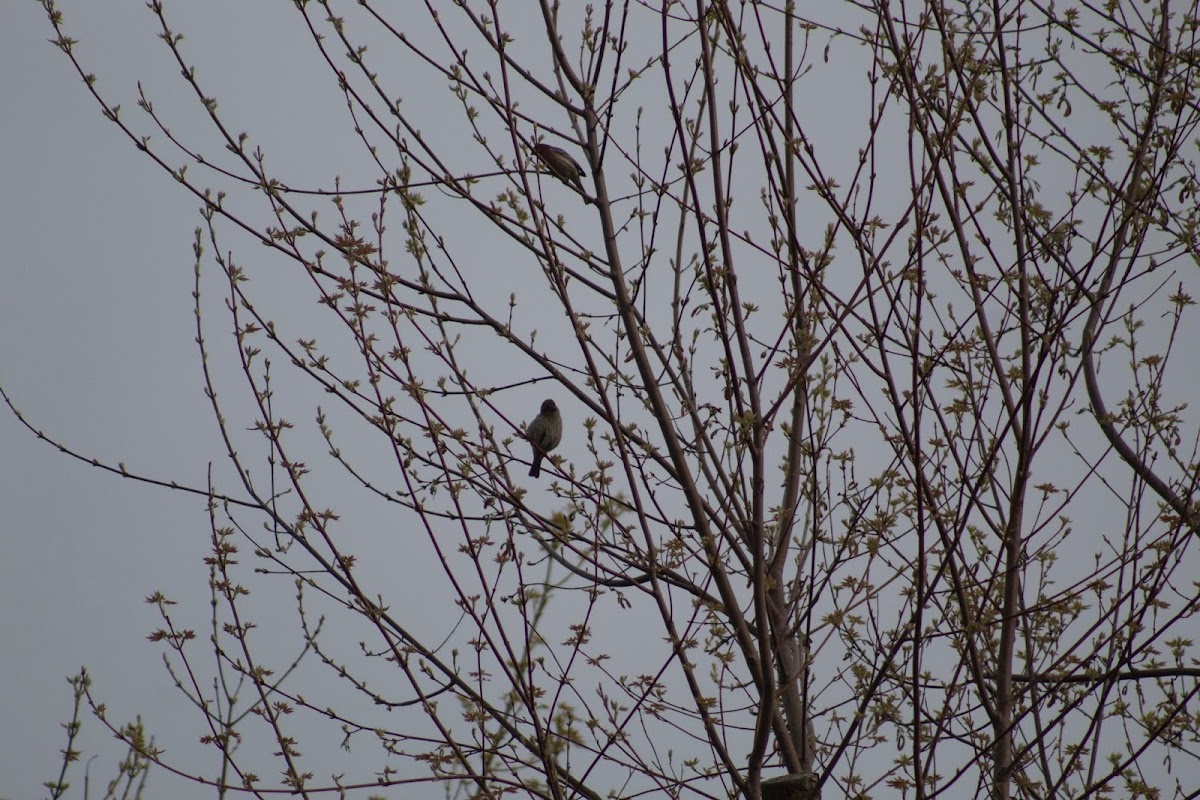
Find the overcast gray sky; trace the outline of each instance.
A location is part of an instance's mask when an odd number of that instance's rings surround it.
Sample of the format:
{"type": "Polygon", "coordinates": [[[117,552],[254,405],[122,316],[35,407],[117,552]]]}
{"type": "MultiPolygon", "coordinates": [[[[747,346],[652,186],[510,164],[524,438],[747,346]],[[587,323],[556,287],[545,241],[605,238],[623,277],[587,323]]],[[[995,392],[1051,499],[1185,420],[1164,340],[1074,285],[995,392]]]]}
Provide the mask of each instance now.
{"type": "MultiPolygon", "coordinates": [[[[221,457],[201,388],[191,302],[190,235],[198,223],[197,201],[174,189],[167,175],[139,154],[101,114],[65,57],[47,41],[53,34],[38,3],[6,2],[0,16],[0,241],[0,378],[31,422],[90,456],[203,484],[205,463],[221,457]]],[[[117,720],[143,712],[152,729],[169,731],[181,708],[148,634],[160,623],[143,598],[157,588],[180,600],[204,600],[205,501],[126,482],[63,456],[21,429],[10,413],[0,414],[0,630],[0,797],[43,797],[42,781],[55,778],[71,701],[65,677],[86,664],[117,720]]],[[[67,24],[80,39],[82,56],[130,112],[138,77],[153,83],[167,68],[144,2],[66,3],[67,24]]],[[[230,52],[262,61],[264,80],[272,74],[254,38],[263,34],[254,15],[272,4],[237,4],[241,25],[228,25],[233,4],[205,4],[218,12],[188,31],[218,35],[230,52]]],[[[94,765],[93,782],[109,778],[119,752],[95,720],[85,719],[82,750],[103,755],[94,765]]],[[[269,102],[262,87],[247,87],[244,102],[269,102]]],[[[274,100],[285,106],[289,93],[277,88],[274,100]]],[[[82,797],[81,771],[70,796],[82,797]]],[[[280,70],[296,66],[274,59],[280,70]]],[[[162,776],[151,787],[165,788],[162,776]]]]}
{"type": "MultiPolygon", "coordinates": [[[[37,2],[8,2],[0,16],[0,379],[30,423],[87,456],[125,465],[134,471],[203,486],[209,462],[227,487],[230,476],[201,382],[192,303],[192,230],[199,225],[198,204],[104,119],[67,59],[46,41],[53,33],[37,2]]],[[[115,721],[141,713],[162,746],[194,750],[198,731],[159,660],[160,646],[145,639],[161,622],[144,597],[159,588],[181,602],[181,625],[203,629],[208,533],[204,499],[126,481],[58,453],[3,412],[0,421],[0,705],[0,797],[38,797],[41,783],[56,776],[71,701],[65,678],[86,664],[115,721]]],[[[265,143],[277,173],[327,186],[331,176],[372,181],[343,118],[325,112],[343,107],[324,66],[316,59],[294,14],[280,13],[276,4],[221,1],[171,9],[229,120],[254,120],[253,137],[265,143]]],[[[182,128],[196,109],[182,89],[143,1],[66,4],[67,30],[80,38],[79,57],[140,127],[143,118],[133,104],[139,79],[182,128]]],[[[80,749],[102,757],[94,766],[94,781],[108,778],[121,752],[88,714],[80,749]]],[[[363,567],[365,575],[415,586],[427,575],[402,573],[418,563],[399,554],[363,567]]],[[[305,321],[314,301],[306,293],[294,304],[284,288],[273,299],[282,318],[305,321]]],[[[836,149],[839,133],[816,115],[811,132],[838,157],[854,160],[853,148],[836,149]]],[[[827,112],[840,93],[836,81],[812,81],[814,105],[827,112]]],[[[349,505],[347,527],[369,536],[387,520],[355,519],[349,505]]],[[[264,610],[290,620],[286,591],[275,608],[263,597],[264,610]]],[[[416,82],[405,102],[420,103],[428,86],[416,82]]],[[[508,406],[517,421],[529,399],[517,397],[508,406]]],[[[151,794],[164,790],[168,779],[158,773],[151,794]]],[[[279,652],[287,654],[295,641],[280,639],[279,652]]],[[[900,159],[877,169],[904,169],[900,159]]],[[[218,295],[206,296],[210,308],[220,307],[218,295]]],[[[72,796],[82,796],[79,771],[72,796]]],[[[209,795],[192,786],[186,796],[209,795]]],[[[504,373],[504,363],[482,366],[504,373]]]]}
{"type": "MultiPolygon", "coordinates": [[[[0,28],[0,94],[7,109],[0,117],[0,238],[4,280],[0,295],[0,372],[22,409],[53,432],[101,455],[168,465],[181,448],[192,445],[179,425],[180,411],[198,410],[193,373],[177,359],[188,328],[186,274],[161,266],[178,257],[189,225],[186,199],[162,190],[165,182],[114,137],[52,46],[41,9],[32,2],[6,3],[0,28]]],[[[183,539],[182,531],[162,531],[163,518],[201,523],[183,498],[136,488],[69,461],[25,433],[7,413],[0,421],[0,529],[5,547],[0,563],[0,719],[0,794],[15,798],[44,796],[40,783],[53,777],[70,701],[64,677],[87,663],[99,683],[130,701],[147,688],[151,697],[167,695],[167,687],[146,668],[152,647],[144,638],[152,621],[140,599],[152,584],[186,579],[188,566],[162,557],[164,537],[183,539]]],[[[114,755],[96,723],[85,723],[85,741],[114,755]]]]}

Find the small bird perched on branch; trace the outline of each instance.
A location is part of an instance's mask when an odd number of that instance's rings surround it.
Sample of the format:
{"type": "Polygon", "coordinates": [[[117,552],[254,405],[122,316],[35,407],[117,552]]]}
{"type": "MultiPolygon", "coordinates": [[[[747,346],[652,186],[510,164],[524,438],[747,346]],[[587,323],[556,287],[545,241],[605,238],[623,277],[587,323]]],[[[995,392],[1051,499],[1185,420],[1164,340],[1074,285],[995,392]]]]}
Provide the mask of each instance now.
{"type": "Polygon", "coordinates": [[[533,447],[533,460],[529,475],[536,478],[540,476],[540,469],[541,463],[546,454],[555,449],[561,441],[563,430],[562,418],[556,405],[552,399],[546,399],[541,405],[540,412],[536,418],[530,423],[526,430],[526,436],[533,447]]]}
{"type": "Polygon", "coordinates": [[[574,188],[583,196],[585,203],[593,203],[592,198],[588,196],[581,179],[586,173],[576,160],[571,157],[565,150],[547,143],[539,142],[533,146],[533,150],[539,159],[549,170],[553,175],[565,184],[574,188]]]}

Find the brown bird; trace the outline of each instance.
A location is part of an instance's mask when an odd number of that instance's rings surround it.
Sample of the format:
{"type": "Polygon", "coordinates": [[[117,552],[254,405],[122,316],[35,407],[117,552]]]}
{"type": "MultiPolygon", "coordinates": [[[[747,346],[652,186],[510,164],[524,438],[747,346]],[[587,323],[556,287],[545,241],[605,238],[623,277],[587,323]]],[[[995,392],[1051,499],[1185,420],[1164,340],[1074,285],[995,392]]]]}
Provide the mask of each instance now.
{"type": "Polygon", "coordinates": [[[540,469],[541,463],[546,454],[555,449],[561,441],[563,430],[562,418],[556,405],[552,399],[546,399],[541,405],[540,412],[536,418],[530,423],[526,430],[526,436],[533,447],[533,459],[529,475],[536,478],[540,476],[540,469]]]}
{"type": "Polygon", "coordinates": [[[564,149],[548,144],[540,142],[534,145],[533,150],[539,159],[549,170],[554,176],[564,183],[574,188],[583,196],[586,203],[591,203],[592,199],[588,195],[581,180],[586,173],[576,160],[571,157],[564,149]]]}

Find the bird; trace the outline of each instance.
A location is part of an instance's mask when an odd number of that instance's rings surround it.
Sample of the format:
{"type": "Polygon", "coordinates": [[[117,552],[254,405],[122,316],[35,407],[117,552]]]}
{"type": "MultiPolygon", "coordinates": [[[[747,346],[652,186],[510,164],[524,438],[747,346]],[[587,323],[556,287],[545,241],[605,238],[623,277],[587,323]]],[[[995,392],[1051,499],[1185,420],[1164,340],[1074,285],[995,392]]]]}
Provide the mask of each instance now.
{"type": "Polygon", "coordinates": [[[528,475],[535,478],[540,477],[540,466],[544,457],[558,446],[561,441],[563,430],[562,419],[558,408],[552,399],[545,399],[541,405],[539,414],[529,425],[526,430],[526,436],[533,447],[533,461],[528,475]]]}
{"type": "Polygon", "coordinates": [[[553,175],[565,184],[574,188],[584,197],[585,203],[591,203],[592,199],[588,196],[581,179],[586,173],[576,160],[569,155],[565,150],[547,143],[539,142],[533,146],[533,150],[539,159],[549,170],[553,175]]]}

